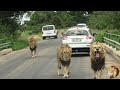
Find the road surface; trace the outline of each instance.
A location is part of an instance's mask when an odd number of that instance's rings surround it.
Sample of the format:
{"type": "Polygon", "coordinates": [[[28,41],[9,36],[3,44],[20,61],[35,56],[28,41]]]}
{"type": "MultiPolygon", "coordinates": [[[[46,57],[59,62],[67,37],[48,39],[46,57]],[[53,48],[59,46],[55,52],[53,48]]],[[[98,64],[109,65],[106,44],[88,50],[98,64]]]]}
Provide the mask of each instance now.
{"type": "MultiPolygon", "coordinates": [[[[32,60],[30,52],[29,48],[28,48],[21,50],[13,52],[7,55],[1,56],[0,57],[0,79],[63,79],[63,77],[57,75],[57,70],[56,55],[56,51],[57,47],[61,42],[61,38],[59,37],[56,39],[49,39],[38,42],[37,53],[37,57],[33,59],[32,60]]],[[[70,72],[70,77],[67,79],[93,79],[93,71],[91,69],[90,63],[90,59],[89,54],[84,53],[83,55],[82,53],[79,55],[74,55],[72,56],[72,60],[70,66],[71,74],[70,72]]],[[[112,59],[110,60],[115,60],[111,55],[107,54],[106,57],[112,59]]]]}

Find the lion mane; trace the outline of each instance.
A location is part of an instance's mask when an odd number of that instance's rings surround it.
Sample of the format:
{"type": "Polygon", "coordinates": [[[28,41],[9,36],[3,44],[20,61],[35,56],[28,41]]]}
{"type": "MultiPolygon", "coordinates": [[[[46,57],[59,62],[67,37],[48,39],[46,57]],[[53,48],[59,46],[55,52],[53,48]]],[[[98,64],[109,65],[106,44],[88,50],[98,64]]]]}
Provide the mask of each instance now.
{"type": "MultiPolygon", "coordinates": [[[[103,43],[98,42],[94,42],[90,47],[90,55],[91,63],[91,67],[95,74],[96,74],[97,71],[102,71],[100,70],[104,69],[105,63],[105,50],[103,45],[101,44],[103,43]]],[[[95,76],[95,78],[96,78],[96,77],[95,76]]]]}

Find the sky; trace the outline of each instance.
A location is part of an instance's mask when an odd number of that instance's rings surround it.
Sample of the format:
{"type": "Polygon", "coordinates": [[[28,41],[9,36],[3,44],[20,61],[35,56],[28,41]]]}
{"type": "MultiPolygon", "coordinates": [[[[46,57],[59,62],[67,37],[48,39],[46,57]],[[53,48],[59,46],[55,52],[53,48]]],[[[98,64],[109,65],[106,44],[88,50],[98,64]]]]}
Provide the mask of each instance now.
{"type": "Polygon", "coordinates": [[[21,21],[21,25],[24,24],[24,21],[29,21],[30,19],[31,18],[27,16],[27,14],[26,12],[23,16],[22,20],[21,21]]]}

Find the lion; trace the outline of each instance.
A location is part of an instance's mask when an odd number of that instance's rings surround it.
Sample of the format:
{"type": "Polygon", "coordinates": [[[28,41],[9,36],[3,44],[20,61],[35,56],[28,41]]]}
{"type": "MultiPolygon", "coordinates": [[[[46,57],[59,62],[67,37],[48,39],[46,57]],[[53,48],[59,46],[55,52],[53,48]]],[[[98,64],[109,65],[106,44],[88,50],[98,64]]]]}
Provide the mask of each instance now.
{"type": "Polygon", "coordinates": [[[69,66],[71,62],[71,54],[72,50],[70,46],[69,48],[69,45],[65,44],[61,44],[60,47],[57,48],[57,65],[58,71],[58,75],[61,75],[62,74],[61,71],[61,66],[63,66],[63,74],[63,78],[68,78],[70,73],[70,69],[69,66]]]}
{"type": "Polygon", "coordinates": [[[103,43],[97,42],[93,42],[95,43],[91,44],[90,49],[90,55],[91,63],[91,67],[94,72],[94,79],[98,79],[101,78],[101,73],[103,68],[104,70],[105,64],[105,50],[102,44],[103,43]]]}
{"type": "Polygon", "coordinates": [[[117,77],[119,73],[119,71],[118,67],[114,66],[109,66],[108,69],[108,74],[110,79],[117,77]]]}
{"type": "Polygon", "coordinates": [[[64,30],[61,30],[60,34],[62,38],[63,36],[64,38],[64,30]]]}
{"type": "Polygon", "coordinates": [[[30,36],[28,39],[29,43],[29,47],[31,51],[32,58],[36,57],[36,52],[37,44],[35,38],[34,40],[34,36],[30,36]]]}

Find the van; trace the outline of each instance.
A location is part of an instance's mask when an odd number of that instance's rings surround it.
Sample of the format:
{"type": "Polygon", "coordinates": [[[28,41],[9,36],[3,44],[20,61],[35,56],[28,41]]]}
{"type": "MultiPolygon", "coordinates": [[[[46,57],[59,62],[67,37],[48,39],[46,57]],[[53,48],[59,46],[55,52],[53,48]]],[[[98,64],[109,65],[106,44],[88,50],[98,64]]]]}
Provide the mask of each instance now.
{"type": "Polygon", "coordinates": [[[57,38],[58,32],[55,27],[54,25],[46,25],[42,27],[42,36],[43,40],[47,38],[48,36],[49,38],[52,37],[57,38]]]}

